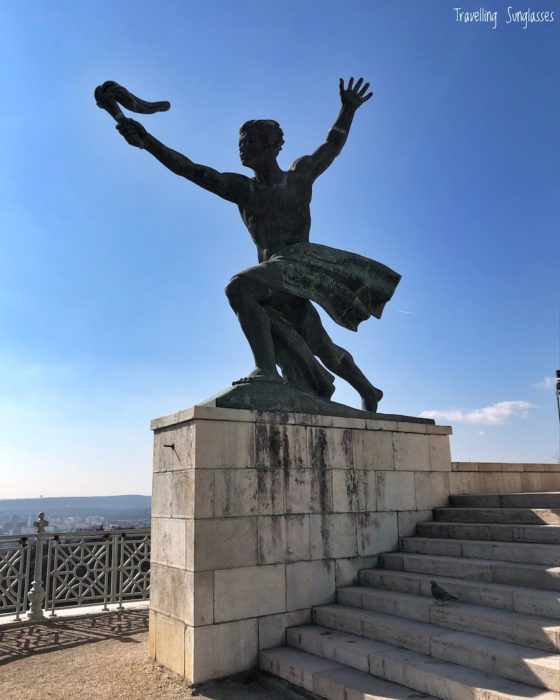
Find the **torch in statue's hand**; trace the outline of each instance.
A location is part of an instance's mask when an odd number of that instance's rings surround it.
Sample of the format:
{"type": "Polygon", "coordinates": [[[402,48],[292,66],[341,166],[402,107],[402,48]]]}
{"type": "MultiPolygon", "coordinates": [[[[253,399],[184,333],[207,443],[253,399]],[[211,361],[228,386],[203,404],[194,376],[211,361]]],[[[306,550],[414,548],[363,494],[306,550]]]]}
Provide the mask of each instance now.
{"type": "Polygon", "coordinates": [[[137,122],[126,118],[120,108],[119,104],[131,111],[144,114],[150,114],[160,111],[166,111],[171,107],[168,101],[149,102],[136,97],[125,88],[113,81],[107,81],[95,89],[94,94],[97,105],[108,112],[117,122],[117,128],[129,143],[140,148],[144,147],[144,137],[146,133],[144,127],[137,122]]]}

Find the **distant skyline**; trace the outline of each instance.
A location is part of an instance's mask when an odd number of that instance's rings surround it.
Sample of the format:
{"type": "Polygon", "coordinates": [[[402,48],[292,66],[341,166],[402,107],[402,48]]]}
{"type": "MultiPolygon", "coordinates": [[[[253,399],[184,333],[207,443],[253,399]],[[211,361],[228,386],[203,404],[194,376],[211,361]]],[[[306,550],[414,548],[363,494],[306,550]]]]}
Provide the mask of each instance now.
{"type": "MultiPolygon", "coordinates": [[[[4,139],[0,171],[2,256],[0,263],[0,498],[151,493],[151,419],[205,400],[251,370],[251,355],[222,289],[233,274],[256,263],[254,247],[235,207],[173,175],[146,153],[128,146],[93,100],[94,86],[112,78],[147,100],[170,99],[171,111],[138,118],[154,136],[195,160],[224,171],[245,172],[237,153],[238,126],[251,117],[278,119],[286,138],[279,160],[282,167],[319,146],[339,111],[338,78],[362,75],[372,83],[374,96],[357,114],[345,150],[314,187],[311,240],[366,255],[395,269],[404,277],[381,320],[369,319],[354,335],[321,316],[335,341],[349,349],[364,372],[385,391],[380,412],[430,416],[455,428],[450,442],[454,461],[557,462],[559,422],[552,379],[559,363],[560,2],[553,0],[537,9],[554,11],[553,22],[506,22],[508,3],[500,0],[487,9],[498,13],[498,22],[458,20],[453,3],[379,0],[321,1],[214,0],[205,4],[174,0],[156,6],[147,0],[86,3],[32,1],[0,4],[2,88],[8,99],[0,117],[4,139]]],[[[335,401],[359,406],[355,391],[338,379],[335,401]]],[[[467,2],[461,10],[476,13],[481,3],[467,2]]]]}

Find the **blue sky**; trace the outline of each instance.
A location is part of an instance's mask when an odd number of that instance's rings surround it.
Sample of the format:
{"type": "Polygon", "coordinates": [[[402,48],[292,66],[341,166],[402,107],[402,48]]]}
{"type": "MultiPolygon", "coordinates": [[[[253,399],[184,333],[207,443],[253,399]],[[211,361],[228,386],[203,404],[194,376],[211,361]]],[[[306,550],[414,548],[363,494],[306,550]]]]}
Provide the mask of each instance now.
{"type": "MultiPolygon", "coordinates": [[[[498,13],[498,25],[456,22],[455,1],[349,0],[343,7],[333,0],[167,2],[28,2],[0,4],[3,105],[0,179],[2,255],[0,259],[0,498],[150,492],[151,472],[150,419],[203,401],[251,369],[251,355],[222,289],[233,274],[255,263],[255,250],[234,206],[169,173],[146,153],[128,146],[93,100],[94,86],[115,79],[143,98],[171,100],[171,111],[140,118],[153,135],[195,160],[225,171],[244,171],[237,154],[238,126],[249,118],[277,118],[287,139],[279,160],[283,167],[319,146],[339,110],[338,77],[362,74],[373,83],[374,96],[358,113],[344,153],[314,185],[312,240],[373,257],[404,275],[381,320],[370,319],[354,334],[324,320],[335,341],[350,350],[365,373],[386,392],[380,411],[413,415],[434,411],[440,423],[453,425],[452,454],[455,460],[549,462],[558,458],[558,416],[550,379],[558,365],[558,329],[560,57],[560,2],[549,0],[537,8],[555,11],[554,23],[506,24],[508,1],[486,5],[498,13]]],[[[333,399],[358,406],[358,396],[339,380],[333,399]]],[[[463,9],[478,9],[481,3],[464,3],[463,9]]]]}

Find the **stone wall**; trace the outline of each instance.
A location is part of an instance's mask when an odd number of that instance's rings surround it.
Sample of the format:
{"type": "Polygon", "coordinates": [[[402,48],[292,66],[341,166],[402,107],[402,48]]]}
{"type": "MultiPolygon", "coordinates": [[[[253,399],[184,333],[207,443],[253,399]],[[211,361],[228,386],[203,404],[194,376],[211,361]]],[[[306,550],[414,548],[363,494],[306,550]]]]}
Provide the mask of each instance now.
{"type": "Polygon", "coordinates": [[[259,650],[284,643],[286,627],[309,622],[311,606],[333,601],[336,587],[355,583],[359,569],[375,566],[377,554],[397,548],[399,536],[412,534],[418,521],[430,520],[432,507],[446,504],[450,490],[451,462],[449,446],[450,428],[406,421],[355,419],[197,407],[153,421],[154,447],[150,637],[150,655],[194,684],[256,667],[259,650]]]}
{"type": "Polygon", "coordinates": [[[560,464],[553,464],[453,462],[452,471],[449,476],[450,495],[489,493],[560,491],[560,464]]]}

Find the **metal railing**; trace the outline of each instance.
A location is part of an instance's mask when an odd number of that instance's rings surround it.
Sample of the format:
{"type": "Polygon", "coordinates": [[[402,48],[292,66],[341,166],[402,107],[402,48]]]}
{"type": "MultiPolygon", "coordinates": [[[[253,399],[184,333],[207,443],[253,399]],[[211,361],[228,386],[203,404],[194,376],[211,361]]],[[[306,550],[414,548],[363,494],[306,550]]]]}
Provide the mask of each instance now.
{"type": "Polygon", "coordinates": [[[0,536],[0,615],[14,615],[18,621],[23,613],[29,619],[42,619],[47,611],[53,617],[58,609],[96,604],[107,610],[110,603],[122,608],[124,602],[149,599],[150,557],[150,529],[143,529],[49,533],[44,530],[48,524],[41,513],[35,524],[36,536],[0,536]]]}

